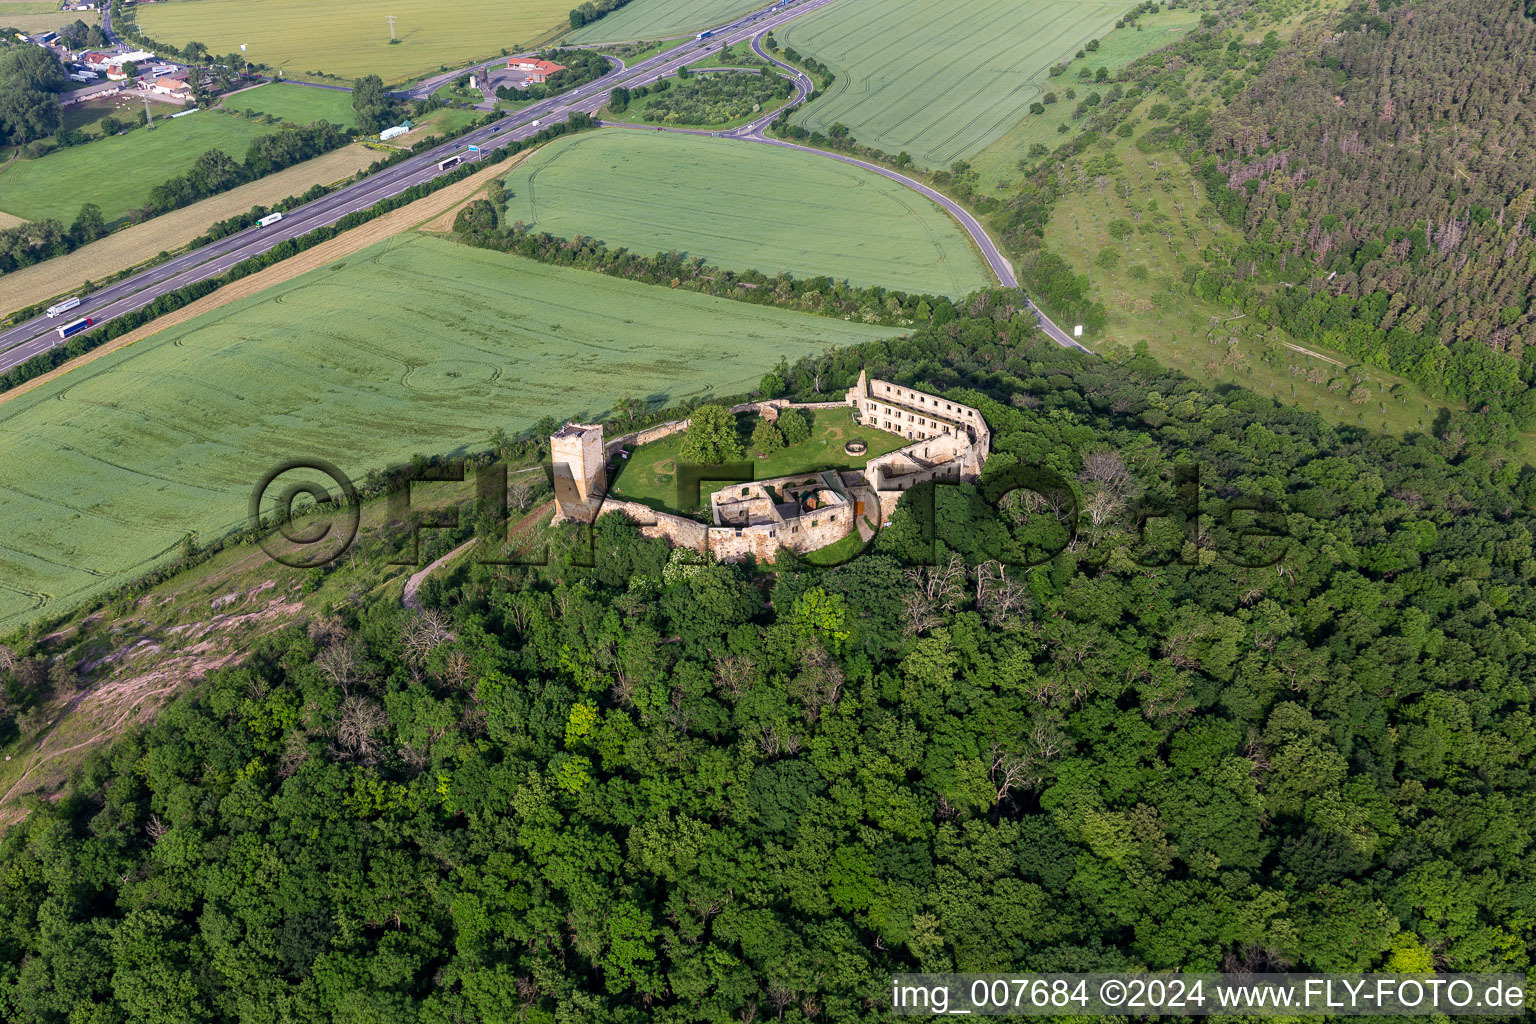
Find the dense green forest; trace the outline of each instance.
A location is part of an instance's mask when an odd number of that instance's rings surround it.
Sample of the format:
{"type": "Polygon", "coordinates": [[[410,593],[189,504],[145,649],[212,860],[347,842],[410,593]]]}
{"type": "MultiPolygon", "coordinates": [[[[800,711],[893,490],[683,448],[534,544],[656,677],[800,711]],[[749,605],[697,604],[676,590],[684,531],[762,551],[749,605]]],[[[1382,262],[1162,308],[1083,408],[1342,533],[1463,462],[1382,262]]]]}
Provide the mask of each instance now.
{"type": "Polygon", "coordinates": [[[783,384],[805,398],[836,396],[861,370],[980,407],[993,431],[983,482],[906,502],[867,553],[835,569],[692,565],[616,516],[600,519],[594,567],[579,536],[557,532],[547,567],[461,567],[428,580],[420,613],[367,593],[295,624],[84,766],[72,791],[0,839],[0,1016],[9,1021],[876,1021],[892,970],[1109,969],[1525,970],[1536,942],[1532,692],[1536,627],[1531,476],[1455,425],[1402,440],[1336,427],[1234,388],[1212,393],[1140,356],[1120,364],[1077,356],[1041,340],[1014,292],[973,295],[947,323],[925,325],[911,338],[801,361],[783,384]],[[1269,517],[1274,565],[1245,569],[1223,554],[1238,506],[1269,517]],[[982,493],[1024,466],[1055,473],[989,508],[982,493]],[[996,561],[1064,541],[1071,547],[1029,569],[996,561]],[[1189,481],[1199,468],[1201,518],[1189,520],[1189,481]]]}

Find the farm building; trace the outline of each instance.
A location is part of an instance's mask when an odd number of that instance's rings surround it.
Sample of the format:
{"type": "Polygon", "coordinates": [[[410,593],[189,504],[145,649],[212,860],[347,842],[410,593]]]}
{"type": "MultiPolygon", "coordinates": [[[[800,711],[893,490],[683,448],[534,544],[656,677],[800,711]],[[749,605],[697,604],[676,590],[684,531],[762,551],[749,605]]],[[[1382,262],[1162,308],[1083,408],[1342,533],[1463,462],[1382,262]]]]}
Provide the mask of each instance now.
{"type": "Polygon", "coordinates": [[[185,80],[173,77],[167,77],[157,80],[151,87],[151,91],[178,98],[191,98],[193,87],[185,80]]]}
{"type": "Polygon", "coordinates": [[[507,66],[509,70],[525,72],[528,76],[525,84],[543,83],[547,81],[548,77],[561,70],[565,70],[565,66],[540,59],[515,57],[510,59],[507,66]]]}

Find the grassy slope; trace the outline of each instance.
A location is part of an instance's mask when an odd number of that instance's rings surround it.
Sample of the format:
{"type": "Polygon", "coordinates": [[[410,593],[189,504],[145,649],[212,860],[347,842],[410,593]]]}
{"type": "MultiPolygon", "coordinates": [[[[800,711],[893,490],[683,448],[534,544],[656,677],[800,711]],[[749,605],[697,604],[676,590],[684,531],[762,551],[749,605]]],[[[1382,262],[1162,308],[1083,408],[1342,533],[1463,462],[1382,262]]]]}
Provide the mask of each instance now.
{"type": "Polygon", "coordinates": [[[820,157],[734,141],[616,129],[558,140],[509,175],[510,217],[559,235],[586,234],[644,253],[678,248],[729,268],[845,277],[858,284],[880,284],[899,289],[960,294],[991,283],[980,260],[957,225],[936,206],[885,178],[820,157]]]}
{"type": "Polygon", "coordinates": [[[1057,130],[1061,124],[1073,124],[1071,114],[1078,101],[1063,98],[1066,88],[1076,88],[1080,98],[1096,88],[1102,91],[1107,87],[1089,85],[1078,80],[1080,69],[1105,67],[1113,74],[1145,54],[1173,42],[1199,22],[1200,12],[1186,7],[1142,16],[1139,30],[1135,27],[1113,30],[1102,39],[1100,49],[1080,59],[1072,58],[1065,74],[1049,80],[1047,88],[1061,97],[1041,115],[1025,113],[1013,127],[969,161],[980,174],[980,181],[984,189],[997,188],[997,182],[1016,179],[1018,161],[1027,157],[1029,147],[1038,143],[1054,149],[1070,136],[1057,130]]]}
{"type": "MultiPolygon", "coordinates": [[[[389,564],[405,551],[398,525],[391,525],[387,501],[379,498],[362,506],[357,540],[349,554],[331,565],[317,588],[307,570],[282,566],[254,545],[232,547],[154,587],[143,598],[106,608],[53,634],[44,649],[85,671],[77,693],[57,693],[46,703],[51,727],[35,737],[14,736],[0,748],[0,829],[24,816],[23,794],[56,792],[90,751],[152,717],[171,697],[195,684],[205,671],[246,656],[258,637],[357,599],[357,595],[398,594],[415,567],[389,564]]],[[[549,519],[547,507],[538,501],[526,520],[512,526],[513,543],[493,556],[534,556],[549,519]]],[[[411,503],[421,511],[456,506],[467,521],[473,514],[466,501],[473,493],[473,483],[460,488],[418,488],[411,503]]],[[[423,566],[451,547],[449,535],[429,530],[420,534],[423,566]]],[[[540,468],[512,467],[508,482],[515,488],[531,474],[544,477],[540,468]]],[[[445,576],[463,564],[493,554],[472,550],[458,563],[437,570],[445,576]]]]}
{"type": "Polygon", "coordinates": [[[280,82],[276,82],[240,92],[227,98],[224,104],[228,108],[240,111],[253,110],[259,113],[266,113],[285,121],[297,124],[308,124],[320,120],[347,127],[355,126],[356,121],[349,93],[280,82]]]}
{"type": "Polygon", "coordinates": [[[1044,91],[1049,65],[1069,56],[1089,38],[1105,35],[1132,4],[1107,0],[842,0],[791,23],[776,33],[778,41],[830,66],[837,78],[827,92],[794,117],[795,123],[823,131],[835,122],[847,125],[861,142],[892,153],[906,151],[920,164],[937,168],[974,154],[1006,132],[1044,91]]]}
{"type": "Polygon", "coordinates": [[[346,79],[375,72],[388,81],[398,81],[480,57],[542,41],[568,23],[569,0],[521,0],[517,3],[487,3],[482,0],[403,0],[386,8],[367,0],[334,0],[320,5],[307,0],[197,0],[145,5],[137,14],[138,23],[148,37],[183,44],[195,38],[221,54],[248,43],[250,59],[282,68],[291,77],[315,70],[346,79]],[[386,14],[395,14],[400,45],[390,45],[386,14]]]}
{"type": "Polygon", "coordinates": [[[243,160],[251,139],[275,131],[275,127],[205,110],[185,117],[157,122],[152,132],[140,128],[129,133],[54,152],[38,160],[17,160],[0,173],[0,209],[31,220],[54,216],[69,224],[85,201],[97,202],[108,222],[120,218],[146,201],[153,187],[188,170],[203,152],[217,147],[237,161],[243,160]]]}
{"type": "Polygon", "coordinates": [[[741,14],[766,5],[765,0],[633,0],[629,4],[593,23],[571,33],[562,41],[580,43],[590,43],[646,39],[690,33],[726,22],[741,14]]]}
{"type": "Polygon", "coordinates": [[[666,402],[716,390],[732,394],[750,387],[777,361],[889,334],[889,330],[754,306],[543,265],[419,235],[408,234],[109,355],[0,407],[0,463],[8,466],[0,511],[0,632],[21,626],[39,606],[76,603],[144,571],[174,552],[187,532],[213,537],[243,522],[250,489],[267,469],[285,459],[320,456],[356,475],[422,453],[479,445],[498,425],[519,432],[543,416],[598,417],[625,394],[666,402]]]}
{"type": "Polygon", "coordinates": [[[1111,151],[1121,167],[1105,175],[1102,187],[1085,174],[1077,188],[1060,199],[1047,229],[1046,245],[1091,279],[1095,295],[1111,312],[1106,334],[1082,339],[1092,348],[1145,342],[1154,358],[1206,381],[1237,384],[1337,422],[1399,432],[1429,428],[1440,406],[1412,388],[1406,401],[1386,394],[1403,380],[1374,369],[1367,374],[1368,401],[1354,405],[1346,397],[1352,386],[1332,391],[1329,384],[1345,377],[1343,366],[1353,363],[1347,356],[1302,345],[1316,357],[1287,346],[1297,344],[1280,330],[1269,331],[1250,318],[1228,322],[1233,311],[1189,295],[1181,277],[1185,268],[1202,266],[1201,250],[1232,251],[1242,242],[1238,233],[1218,219],[1199,217],[1204,195],[1186,163],[1168,151],[1145,155],[1127,140],[1116,140],[1111,151]],[[1117,218],[1137,226],[1137,231],[1121,243],[1110,237],[1109,224],[1117,218]],[[1118,254],[1119,262],[1110,269],[1098,264],[1099,254],[1107,249],[1118,254]],[[1137,280],[1136,266],[1147,270],[1146,280],[1137,280]]]}
{"type": "MultiPolygon", "coordinates": [[[[806,441],[763,458],[750,446],[750,435],[757,418],[753,413],[737,416],[738,428],[748,458],[754,460],[756,480],[835,468],[860,468],[871,458],[892,451],[907,443],[905,439],[884,431],[854,423],[851,409],[816,410],[811,437],[806,441]],[[855,456],[846,453],[843,446],[851,439],[865,440],[869,447],[868,453],[855,456]]],[[[629,460],[619,460],[619,469],[611,483],[614,496],[662,509],[673,509],[676,504],[675,470],[684,435],[676,434],[633,450],[629,460]]],[[[706,498],[719,484],[705,484],[700,496],[706,498]]]]}

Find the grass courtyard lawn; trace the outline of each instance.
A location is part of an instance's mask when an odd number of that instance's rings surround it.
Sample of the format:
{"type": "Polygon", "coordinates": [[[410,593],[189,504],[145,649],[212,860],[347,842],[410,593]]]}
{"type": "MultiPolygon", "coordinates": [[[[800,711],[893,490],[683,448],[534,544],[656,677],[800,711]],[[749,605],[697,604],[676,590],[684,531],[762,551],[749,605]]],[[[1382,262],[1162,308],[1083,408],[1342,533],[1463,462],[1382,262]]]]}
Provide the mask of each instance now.
{"type": "MultiPolygon", "coordinates": [[[[751,448],[750,437],[757,415],[748,412],[737,416],[737,427],[748,459],[754,462],[756,480],[822,470],[862,468],[869,459],[901,447],[907,441],[893,434],[855,423],[850,409],[815,410],[811,438],[765,457],[751,448]],[[868,452],[850,456],[843,448],[849,440],[862,440],[868,445],[868,452]]],[[[676,509],[676,465],[685,434],[677,434],[632,450],[628,460],[619,458],[610,483],[614,497],[636,501],[661,510],[676,509]]],[[[707,483],[701,486],[701,500],[724,484],[707,483]]]]}
{"type": "Polygon", "coordinates": [[[725,23],[744,13],[767,5],[765,0],[635,0],[625,6],[592,23],[574,31],[563,38],[561,42],[590,43],[652,39],[691,33],[725,23]]]}
{"type": "Polygon", "coordinates": [[[249,110],[269,114],[283,121],[296,124],[308,124],[321,120],[345,127],[352,127],[357,123],[350,93],[283,82],[275,82],[240,92],[226,98],[223,105],[230,109],[243,112],[249,110]]]}
{"type": "Polygon", "coordinates": [[[308,0],[173,0],[139,7],[136,20],[147,37],[182,44],[197,39],[219,54],[235,51],[246,42],[250,58],[297,76],[316,71],[347,79],[376,72],[388,82],[396,82],[501,52],[531,46],[549,39],[568,24],[569,0],[521,0],[515,3],[488,3],[483,0],[403,0],[386,8],[368,0],[333,0],[319,5],[308,0]],[[395,32],[402,42],[390,46],[390,28],[384,16],[396,15],[395,32]]]}
{"type": "Polygon", "coordinates": [[[198,157],[209,149],[220,149],[237,161],[243,160],[251,139],[274,132],[276,127],[210,111],[203,111],[186,117],[157,121],[154,130],[136,129],[124,134],[53,152],[36,160],[17,160],[0,172],[0,209],[32,221],[51,216],[70,224],[85,201],[97,202],[109,223],[144,204],[155,186],[190,169],[198,157]]]}
{"type": "Polygon", "coordinates": [[[866,543],[856,528],[842,539],[824,547],[807,553],[801,556],[802,560],[813,566],[822,566],[829,567],[838,565],[855,555],[865,547],[866,543]]]}
{"type": "Polygon", "coordinates": [[[778,361],[889,335],[890,330],[725,300],[546,265],[418,234],[407,234],[121,349],[0,405],[0,606],[0,634],[104,592],[175,555],[185,535],[214,538],[243,524],[251,489],[270,467],[293,458],[324,457],[355,478],[413,455],[483,448],[497,426],[517,434],[545,415],[591,420],[632,394],[662,406],[690,396],[744,392],[778,361]]]}
{"type": "MultiPolygon", "coordinates": [[[[1116,139],[1109,150],[1096,145],[1074,161],[1060,178],[1076,187],[1062,196],[1047,227],[1045,244],[1091,280],[1094,298],[1106,305],[1110,321],[1103,335],[1083,337],[1084,344],[1099,351],[1144,342],[1157,360],[1213,384],[1236,384],[1338,423],[1400,432],[1429,429],[1441,407],[1404,380],[1372,367],[1362,375],[1370,397],[1358,405],[1347,398],[1354,385],[1345,370],[1355,362],[1347,355],[1305,345],[1228,307],[1191,296],[1181,277],[1186,266],[1202,267],[1201,250],[1237,253],[1242,236],[1215,217],[1199,216],[1205,197],[1189,166],[1171,152],[1143,153],[1127,140],[1116,139]],[[1396,397],[1388,392],[1403,384],[1396,397]]],[[[1144,128],[1146,103],[1140,111],[1144,128]]]]}
{"type": "Polygon", "coordinates": [[[1078,101],[1065,99],[1065,89],[1075,88],[1080,99],[1095,89],[1103,92],[1108,86],[1087,84],[1079,80],[1080,69],[1106,67],[1113,74],[1148,53],[1174,42],[1198,24],[1201,12],[1190,8],[1176,8],[1143,15],[1136,26],[1114,29],[1102,38],[1100,49],[1068,61],[1068,69],[1063,75],[1049,79],[1045,89],[1058,93],[1058,103],[1047,105],[1045,114],[1024,113],[1018,122],[994,142],[969,160],[979,173],[982,187],[988,190],[999,187],[999,183],[1018,179],[1018,161],[1027,159],[1032,146],[1041,145],[1053,150],[1072,137],[1070,133],[1077,125],[1071,115],[1078,101]],[[1057,130],[1064,124],[1070,126],[1067,133],[1057,130]]]}
{"type": "Polygon", "coordinates": [[[893,154],[905,151],[919,164],[940,168],[978,152],[1014,126],[1046,88],[1048,67],[1070,56],[1090,39],[1106,35],[1132,4],[1104,0],[842,0],[787,24],[775,33],[778,44],[815,58],[830,67],[837,78],[827,92],[792,117],[793,123],[824,131],[835,122],[847,125],[859,141],[893,154]]]}
{"type": "Polygon", "coordinates": [[[621,128],[560,138],[529,158],[506,178],[511,197],[507,219],[559,235],[585,234],[644,254],[678,249],[729,269],[756,269],[770,274],[786,270],[801,278],[822,275],[901,290],[961,295],[993,283],[965,233],[939,207],[898,184],[873,173],[810,154],[729,140],[621,128]]]}

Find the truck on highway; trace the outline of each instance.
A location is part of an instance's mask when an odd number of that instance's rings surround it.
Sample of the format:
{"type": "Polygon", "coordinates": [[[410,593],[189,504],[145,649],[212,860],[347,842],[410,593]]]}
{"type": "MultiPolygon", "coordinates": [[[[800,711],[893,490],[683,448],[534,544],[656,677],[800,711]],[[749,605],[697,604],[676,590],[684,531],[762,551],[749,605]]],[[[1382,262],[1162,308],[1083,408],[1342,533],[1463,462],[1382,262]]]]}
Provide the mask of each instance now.
{"type": "Polygon", "coordinates": [[[257,227],[266,227],[276,223],[282,219],[283,215],[281,212],[275,212],[259,219],[257,223],[257,227]]]}
{"type": "Polygon", "coordinates": [[[66,339],[87,329],[94,325],[94,319],[85,317],[63,326],[56,329],[60,339],[66,339]]]}
{"type": "Polygon", "coordinates": [[[707,30],[697,34],[696,40],[703,40],[711,37],[713,34],[713,30],[707,30]]]}
{"type": "Polygon", "coordinates": [[[79,297],[71,297],[46,309],[46,315],[50,318],[54,318],[67,311],[79,305],[81,301],[79,297]]]}
{"type": "Polygon", "coordinates": [[[454,155],[439,162],[437,166],[438,170],[443,171],[456,166],[461,162],[462,157],[459,155],[454,155]]]}

